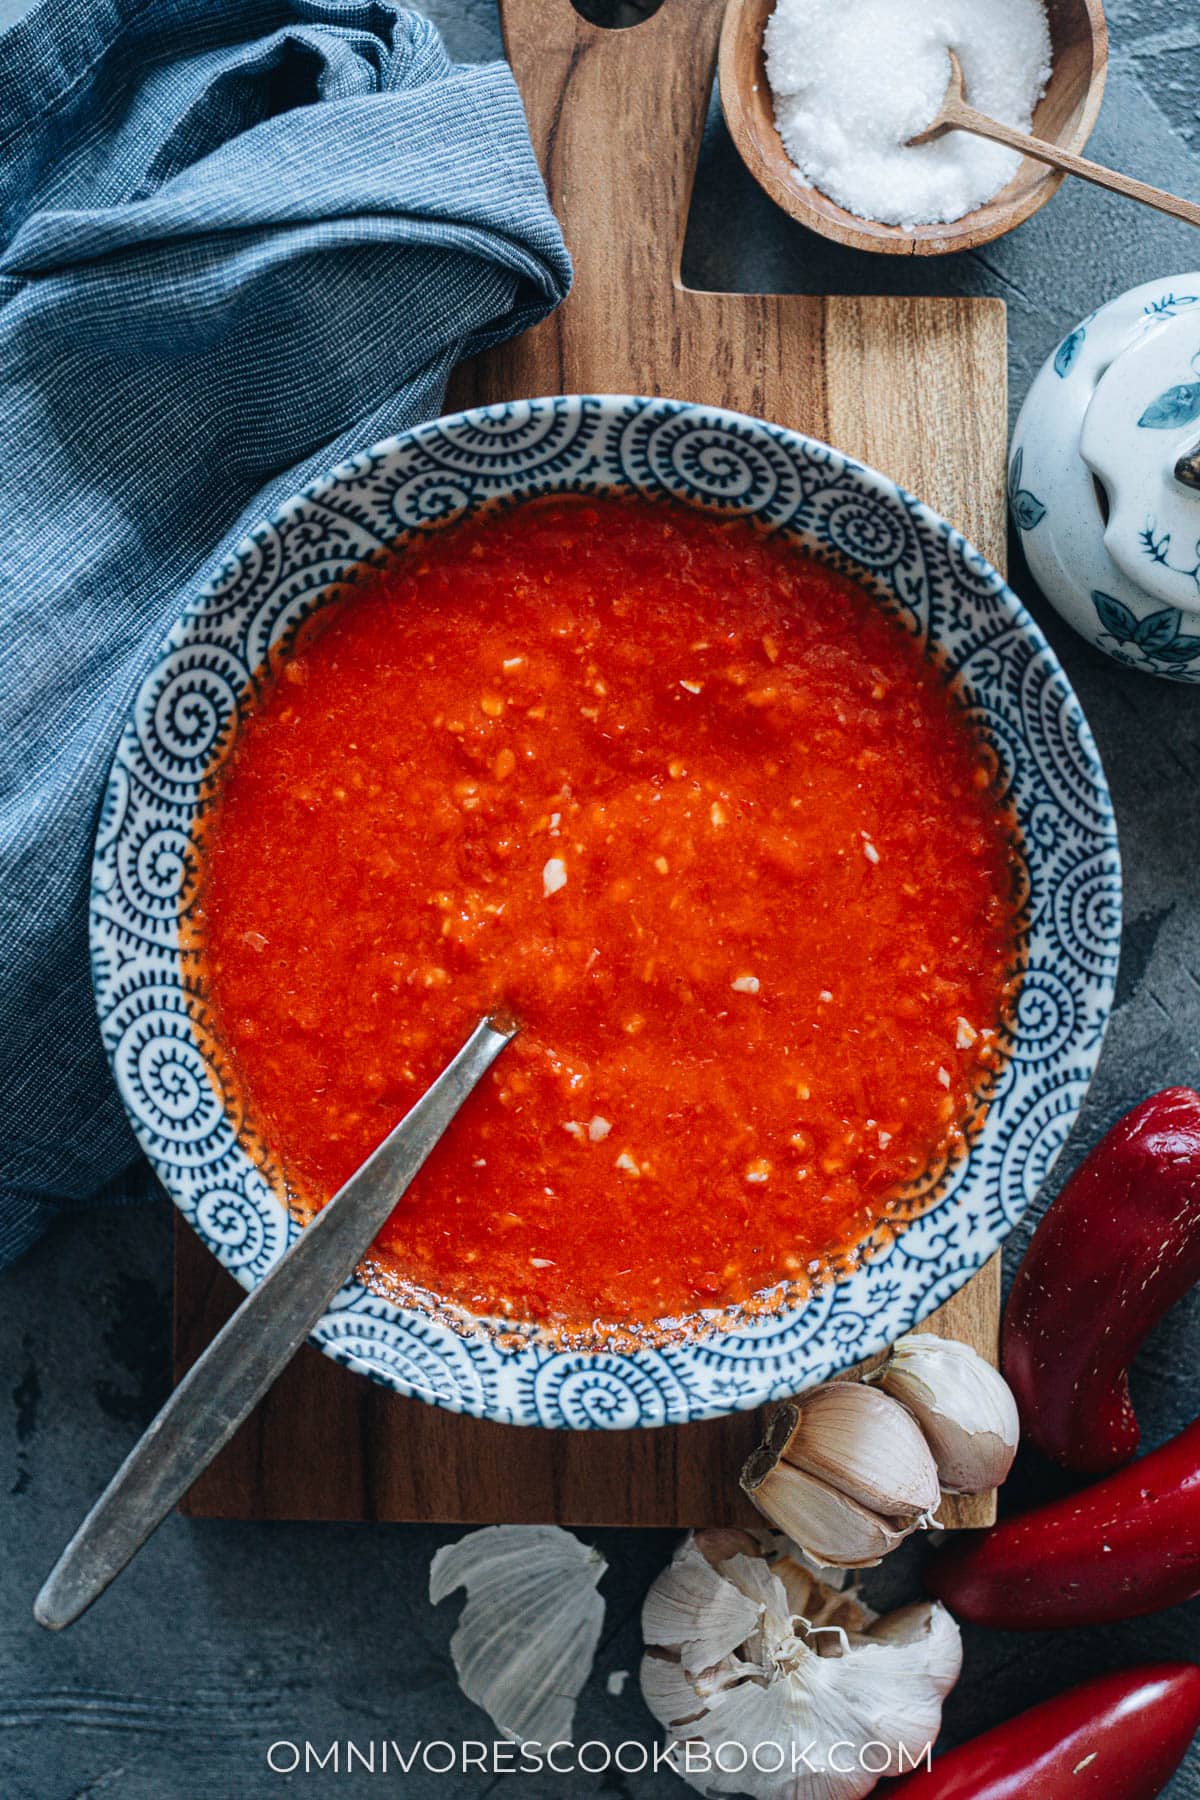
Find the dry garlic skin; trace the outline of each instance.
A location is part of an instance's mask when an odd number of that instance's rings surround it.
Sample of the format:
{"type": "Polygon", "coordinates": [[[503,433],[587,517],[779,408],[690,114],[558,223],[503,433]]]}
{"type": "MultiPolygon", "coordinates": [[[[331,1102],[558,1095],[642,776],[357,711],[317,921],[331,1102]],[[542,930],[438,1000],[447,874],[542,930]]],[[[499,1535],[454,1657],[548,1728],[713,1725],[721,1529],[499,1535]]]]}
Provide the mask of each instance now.
{"type": "Polygon", "coordinates": [[[488,1714],[500,1733],[516,1742],[548,1744],[572,1739],[576,1700],[591,1672],[606,1607],[596,1588],[607,1567],[601,1554],[573,1534],[555,1526],[492,1526],[473,1532],[436,1552],[430,1570],[430,1600],[435,1606],[461,1586],[467,1597],[451,1642],[451,1654],[462,1691],[488,1714]]]}
{"type": "Polygon", "coordinates": [[[1002,1375],[967,1344],[928,1333],[914,1333],[897,1340],[886,1364],[873,1378],[884,1392],[905,1406],[919,1426],[934,1457],[941,1486],[949,1493],[988,1492],[1004,1483],[1014,1460],[1020,1435],[1017,1402],[1002,1375]]]}

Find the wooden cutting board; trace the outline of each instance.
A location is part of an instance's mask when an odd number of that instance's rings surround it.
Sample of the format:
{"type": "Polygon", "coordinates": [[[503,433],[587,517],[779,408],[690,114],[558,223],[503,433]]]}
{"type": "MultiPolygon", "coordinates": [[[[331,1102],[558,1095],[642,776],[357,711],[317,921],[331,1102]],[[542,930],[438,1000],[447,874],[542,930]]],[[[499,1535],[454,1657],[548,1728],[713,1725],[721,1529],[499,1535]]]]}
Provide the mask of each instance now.
{"type": "MultiPolygon", "coordinates": [[[[506,47],[525,101],[533,141],[577,267],[574,290],[553,319],[457,372],[447,407],[574,391],[651,393],[734,407],[819,436],[899,480],[954,520],[999,565],[1003,558],[1006,436],[1006,329],[1003,303],[987,299],[785,297],[697,292],[683,287],[679,272],[687,210],[716,58],[723,0],[666,0],[655,16],[633,29],[607,31],[585,24],[567,0],[500,0],[506,47]]],[[[196,1515],[252,1518],[507,1521],[648,1526],[716,1525],[754,1517],[737,1486],[737,1470],[760,1434],[760,1417],[747,1414],[687,1427],[624,1433],[558,1433],[467,1420],[389,1393],[306,1349],[188,1497],[184,1510],[196,1515]]],[[[176,1366],[181,1373],[212,1338],[236,1302],[239,1290],[182,1222],[176,1245],[176,1366]]],[[[928,1323],[994,1357],[999,1317],[999,1265],[996,1259],[928,1323]]],[[[981,1525],[994,1516],[990,1496],[948,1504],[947,1523],[981,1525]]]]}

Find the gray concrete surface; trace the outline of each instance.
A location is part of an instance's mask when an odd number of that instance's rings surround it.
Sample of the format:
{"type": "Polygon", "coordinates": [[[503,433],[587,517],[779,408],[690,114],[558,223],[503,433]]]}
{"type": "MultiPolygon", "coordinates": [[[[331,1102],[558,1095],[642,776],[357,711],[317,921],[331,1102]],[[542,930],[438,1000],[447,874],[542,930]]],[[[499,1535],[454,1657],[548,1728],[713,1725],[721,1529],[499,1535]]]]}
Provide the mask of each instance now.
{"type": "MultiPolygon", "coordinates": [[[[170,1218],[165,1204],[73,1218],[0,1282],[0,1800],[252,1800],[278,1792],[478,1796],[497,1784],[479,1777],[275,1776],[264,1760],[271,1742],[491,1737],[486,1720],[458,1693],[446,1650],[457,1603],[433,1610],[425,1600],[429,1556],[454,1532],[396,1527],[295,1527],[169,1521],[124,1579],[69,1635],[53,1640],[33,1625],[29,1602],[62,1542],[166,1392],[170,1218]]],[[[1017,563],[1013,578],[1049,630],[1093,722],[1116,797],[1126,863],[1127,930],[1120,996],[1102,1065],[1064,1167],[1125,1107],[1168,1081],[1200,1081],[1200,893],[1200,694],[1120,671],[1059,629],[1017,563]]],[[[1011,238],[960,260],[893,262],[838,251],[793,225],[751,184],[714,113],[705,143],[686,255],[694,283],[753,290],[991,292],[1009,302],[1014,406],[1044,354],[1078,317],[1130,284],[1200,266],[1200,241],[1186,228],[1076,185],[1011,238]]],[[[1186,0],[1111,0],[1114,68],[1093,151],[1107,161],[1194,196],[1200,191],[1200,18],[1186,0]]],[[[946,1742],[957,1741],[1087,1674],[1146,1658],[1200,1656],[1200,1602],[1147,1620],[1081,1634],[1034,1637],[967,1632],[966,1672],[947,1709],[946,1742]]],[[[638,1666],[640,1597],[671,1549],[670,1535],[601,1532],[608,1610],[596,1671],[579,1708],[584,1736],[653,1741],[633,1680],[618,1699],[605,1692],[608,1672],[638,1666]]],[[[1161,1441],[1199,1410],[1200,1294],[1167,1319],[1137,1364],[1135,1391],[1148,1442],[1161,1441]]],[[[672,1777],[515,1778],[510,1790],[530,1800],[594,1793],[637,1799],[686,1791],[672,1777]]],[[[429,0],[457,56],[481,59],[498,53],[494,0],[429,0]]],[[[1054,1477],[1024,1458],[1006,1496],[1010,1505],[1053,1490],[1054,1477]]],[[[893,1559],[871,1588],[890,1597],[915,1588],[916,1555],[893,1559]]],[[[1200,1800],[1200,1748],[1168,1789],[1172,1800],[1200,1800]]],[[[20,0],[0,0],[0,24],[24,10],[20,0]]],[[[1010,1269],[1027,1239],[1023,1231],[1010,1247],[1010,1269]]]]}

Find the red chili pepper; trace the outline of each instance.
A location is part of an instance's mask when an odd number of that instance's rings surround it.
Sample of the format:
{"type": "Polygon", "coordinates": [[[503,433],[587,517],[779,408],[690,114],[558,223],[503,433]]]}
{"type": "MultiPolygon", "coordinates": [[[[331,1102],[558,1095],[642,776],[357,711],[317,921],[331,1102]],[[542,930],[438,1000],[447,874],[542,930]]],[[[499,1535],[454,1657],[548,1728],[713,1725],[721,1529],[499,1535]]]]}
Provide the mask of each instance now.
{"type": "Polygon", "coordinates": [[[984,1533],[960,1533],[931,1557],[926,1567],[926,1584],[955,1614],[979,1624],[1002,1629],[1051,1629],[1103,1623],[1156,1611],[1200,1594],[1200,1423],[1199,1419],[1166,1445],[1085,1489],[1006,1520],[984,1533]]]}
{"type": "Polygon", "coordinates": [[[1150,1800],[1159,1795],[1181,1760],[1200,1722],[1200,1668],[1188,1663],[1162,1663],[1101,1676],[1039,1705],[937,1759],[931,1770],[918,1772],[886,1787],[887,1800],[1150,1800]]]}
{"type": "Polygon", "coordinates": [[[1139,1345],[1158,1319],[1200,1280],[1200,1093],[1177,1086],[1150,1097],[1119,1121],[1075,1172],[1043,1218],[1018,1273],[1005,1313],[1001,1365],[1016,1397],[1025,1434],[1049,1457],[1079,1473],[1103,1474],[1129,1461],[1137,1451],[1139,1430],[1129,1396],[1127,1370],[1139,1345]]]}

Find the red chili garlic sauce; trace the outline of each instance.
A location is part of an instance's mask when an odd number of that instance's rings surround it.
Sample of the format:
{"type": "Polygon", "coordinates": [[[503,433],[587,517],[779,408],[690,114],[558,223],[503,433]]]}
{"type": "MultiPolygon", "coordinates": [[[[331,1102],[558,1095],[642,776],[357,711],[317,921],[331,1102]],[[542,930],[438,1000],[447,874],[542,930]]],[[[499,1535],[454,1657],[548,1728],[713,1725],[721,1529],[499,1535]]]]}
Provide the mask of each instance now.
{"type": "Polygon", "coordinates": [[[386,1279],[477,1311],[542,1322],[567,1333],[676,1317],[744,1300],[861,1242],[890,1213],[903,1186],[962,1146],[990,1067],[1015,964],[1013,824],[992,795],[990,763],[934,669],[865,591],[746,524],[649,502],[565,498],[522,505],[421,540],[317,619],[243,729],[202,844],[201,935],[207,993],[246,1104],[303,1209],[324,1203],[409,1107],[488,1008],[511,1004],[524,1026],[400,1205],[375,1248],[386,1279]]]}

